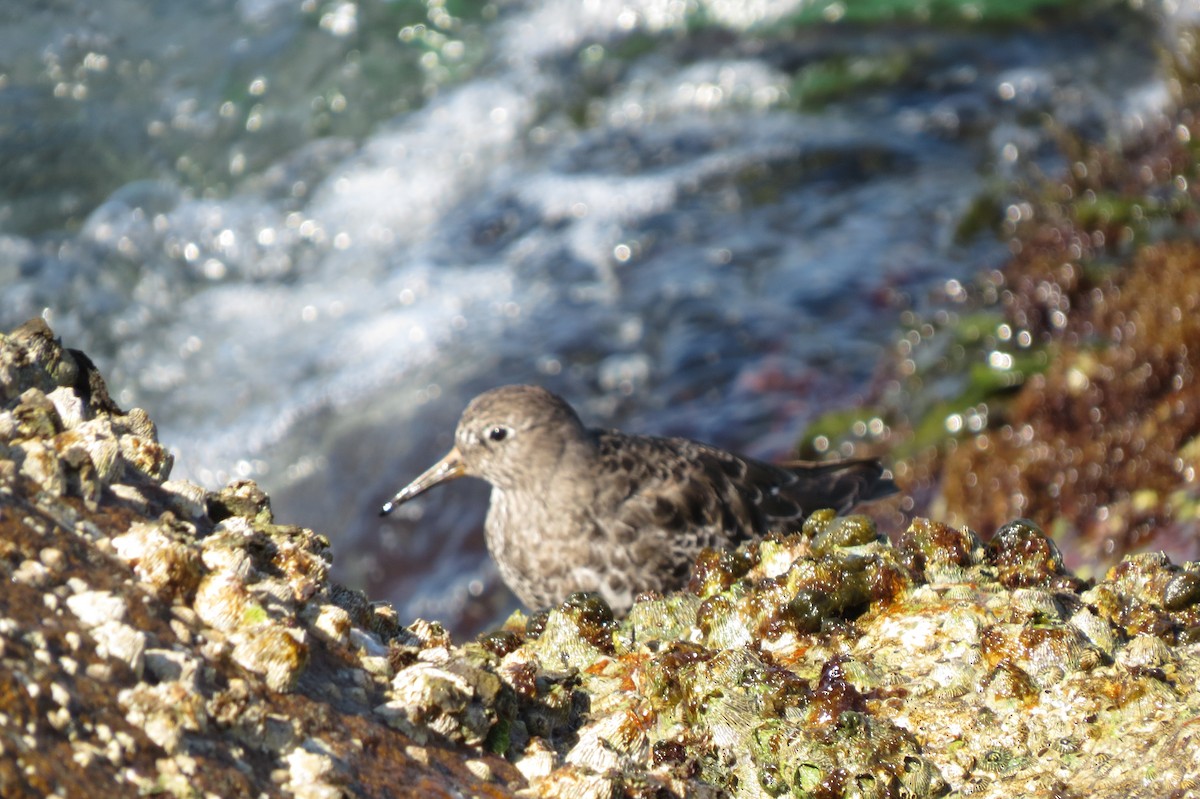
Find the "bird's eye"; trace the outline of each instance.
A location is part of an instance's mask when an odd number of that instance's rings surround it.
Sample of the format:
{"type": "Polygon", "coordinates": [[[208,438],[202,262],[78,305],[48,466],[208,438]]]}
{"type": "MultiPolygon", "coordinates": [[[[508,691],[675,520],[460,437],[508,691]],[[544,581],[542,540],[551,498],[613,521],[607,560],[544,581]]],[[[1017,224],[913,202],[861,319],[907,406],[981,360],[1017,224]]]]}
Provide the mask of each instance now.
{"type": "Polygon", "coordinates": [[[488,438],[492,441],[499,442],[505,440],[507,437],[509,432],[508,428],[497,426],[492,428],[488,432],[488,438]]]}

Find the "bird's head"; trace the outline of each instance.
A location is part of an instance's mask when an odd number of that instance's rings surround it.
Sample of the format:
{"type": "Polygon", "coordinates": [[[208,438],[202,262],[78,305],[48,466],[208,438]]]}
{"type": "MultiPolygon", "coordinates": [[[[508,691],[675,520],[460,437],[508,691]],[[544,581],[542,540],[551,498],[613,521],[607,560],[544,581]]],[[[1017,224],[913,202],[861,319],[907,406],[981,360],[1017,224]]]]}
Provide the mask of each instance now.
{"type": "Polygon", "coordinates": [[[538,490],[537,482],[553,476],[566,451],[574,451],[587,440],[587,431],[570,405],[556,395],[538,386],[514,385],[490,390],[476,397],[463,412],[455,432],[455,445],[443,458],[398,493],[383,507],[383,513],[441,483],[463,476],[472,476],[484,479],[500,490],[511,490],[518,486],[528,490],[538,490]]]}

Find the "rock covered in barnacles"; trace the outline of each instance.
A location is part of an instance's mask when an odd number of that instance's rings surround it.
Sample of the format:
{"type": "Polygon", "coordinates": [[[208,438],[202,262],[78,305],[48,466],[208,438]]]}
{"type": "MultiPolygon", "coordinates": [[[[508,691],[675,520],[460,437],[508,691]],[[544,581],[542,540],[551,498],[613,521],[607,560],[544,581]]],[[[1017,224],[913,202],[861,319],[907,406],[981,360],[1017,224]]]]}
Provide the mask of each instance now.
{"type": "Polygon", "coordinates": [[[912,575],[895,550],[881,538],[868,518],[857,516],[838,518],[830,511],[819,511],[808,518],[802,535],[765,539],[733,554],[717,556],[702,552],[693,586],[704,600],[697,613],[697,623],[718,646],[744,646],[758,640],[779,655],[794,647],[797,636],[835,627],[874,603],[886,602],[909,587],[912,575]],[[705,565],[715,561],[716,578],[705,574],[705,565]],[[733,568],[726,572],[725,562],[733,568]]]}
{"type": "Polygon", "coordinates": [[[562,606],[549,614],[536,639],[531,645],[547,664],[560,669],[581,668],[593,662],[602,654],[610,654],[613,650],[612,636],[616,626],[611,610],[599,594],[591,593],[578,593],[569,596],[562,606]]]}
{"type": "Polygon", "coordinates": [[[179,596],[185,598],[194,595],[203,574],[204,568],[201,557],[195,545],[195,527],[175,525],[170,518],[161,518],[154,523],[134,522],[125,533],[112,538],[112,544],[118,557],[134,568],[139,577],[163,597],[179,596]]]}
{"type": "Polygon", "coordinates": [[[496,722],[496,701],[503,684],[493,671],[471,663],[468,658],[453,658],[448,650],[441,646],[422,650],[418,661],[396,672],[387,695],[388,700],[374,711],[390,724],[423,743],[429,739],[431,733],[451,741],[480,746],[485,740],[496,722]]]}
{"type": "Polygon", "coordinates": [[[309,661],[309,649],[304,630],[275,623],[265,623],[241,628],[232,638],[235,642],[231,655],[234,661],[245,668],[264,677],[269,688],[282,692],[293,690],[309,661]]]}
{"type": "Polygon", "coordinates": [[[1196,564],[1188,564],[1182,569],[1174,565],[1161,553],[1145,553],[1128,557],[1109,570],[1105,580],[1086,592],[1082,598],[1099,616],[1129,637],[1147,633],[1161,637],[1170,642],[1188,643],[1200,641],[1200,589],[1190,588],[1197,576],[1196,564]]]}
{"type": "Polygon", "coordinates": [[[282,786],[298,799],[341,799],[346,796],[351,778],[347,765],[327,742],[318,738],[309,738],[290,750],[285,757],[288,768],[288,781],[282,786]]]}
{"type": "Polygon", "coordinates": [[[955,528],[945,524],[925,519],[915,519],[907,529],[898,537],[897,546],[908,564],[915,570],[923,572],[930,584],[949,584],[962,583],[972,568],[983,562],[985,554],[984,544],[974,532],[966,528],[955,528]]]}
{"type": "Polygon", "coordinates": [[[171,754],[177,752],[188,739],[188,733],[202,733],[207,731],[209,723],[208,713],[203,695],[192,689],[185,682],[166,680],[155,685],[141,684],[121,691],[117,700],[125,711],[127,720],[144,731],[159,746],[171,754]]]}
{"type": "Polygon", "coordinates": [[[23,440],[9,451],[10,457],[18,466],[19,474],[27,478],[39,487],[42,492],[52,497],[62,497],[66,491],[67,480],[64,468],[52,445],[40,440],[23,440]]]}
{"type": "Polygon", "coordinates": [[[215,630],[231,632],[265,622],[268,618],[266,610],[254,600],[241,577],[229,571],[215,571],[201,579],[195,598],[195,611],[200,620],[215,630]]]}
{"type": "Polygon", "coordinates": [[[233,517],[245,519],[249,521],[269,523],[273,521],[269,497],[253,481],[239,480],[231,483],[217,493],[209,495],[207,499],[208,513],[214,521],[220,522],[233,517]]]}
{"type": "Polygon", "coordinates": [[[18,397],[18,402],[8,411],[13,421],[11,440],[15,441],[51,439],[64,428],[54,404],[40,388],[29,388],[18,397]]]}
{"type": "Polygon", "coordinates": [[[44,392],[51,392],[60,386],[72,386],[79,374],[78,366],[72,356],[63,349],[44,320],[33,319],[11,332],[5,341],[6,346],[0,347],[0,398],[7,404],[26,390],[35,389],[44,392]]]}
{"type": "Polygon", "coordinates": [[[127,603],[125,599],[110,592],[84,590],[67,598],[66,603],[67,607],[89,631],[97,646],[97,652],[102,656],[110,656],[122,661],[136,674],[141,675],[146,641],[145,634],[126,623],[127,603]]]}
{"type": "Polygon", "coordinates": [[[101,379],[85,355],[63,349],[43,321],[35,319],[5,337],[0,348],[0,386],[6,401],[0,413],[0,446],[22,474],[51,496],[77,495],[94,508],[106,489],[128,497],[142,497],[141,489],[123,482],[127,469],[159,484],[168,477],[174,458],[158,443],[154,425],[141,408],[122,412],[109,397],[101,379]]]}
{"type": "Polygon", "coordinates": [[[892,548],[866,519],[817,513],[802,535],[764,539],[732,553],[705,553],[691,585],[697,596],[646,597],[623,620],[609,621],[582,597],[528,626],[519,619],[483,639],[517,702],[512,716],[496,720],[508,730],[509,752],[540,795],[622,794],[653,785],[657,795],[689,796],[712,790],[732,797],[942,795],[952,791],[985,796],[1029,795],[1029,785],[1086,786],[1089,795],[1122,796],[1145,787],[1133,773],[1095,764],[1152,760],[1164,775],[1154,785],[1186,784],[1200,777],[1194,760],[1177,755],[1188,739],[1184,721],[1199,705],[1200,658],[1176,645],[1192,626],[1191,573],[1156,557],[1133,558],[1091,589],[1064,569],[1052,543],[1030,522],[1016,521],[987,545],[974,532],[917,519],[892,548]],[[545,706],[554,680],[573,686],[576,712],[540,717],[530,709],[545,706]],[[1164,739],[1106,735],[1113,723],[1175,730],[1164,739]],[[1109,719],[1115,702],[1124,722],[1109,719]]]}
{"type": "Polygon", "coordinates": [[[987,546],[987,560],[995,568],[997,578],[1002,585],[1011,588],[1039,586],[1056,589],[1079,590],[1082,583],[1066,571],[1061,554],[1056,544],[1032,522],[1020,518],[1003,526],[995,532],[987,546]]]}
{"type": "MultiPolygon", "coordinates": [[[[147,414],[118,409],[89,358],[64,349],[40,320],[0,338],[0,649],[0,795],[6,797],[167,794],[218,796],[277,795],[281,789],[301,797],[394,796],[397,786],[417,785],[450,795],[507,795],[504,784],[520,782],[520,774],[502,760],[476,753],[466,760],[442,746],[416,747],[411,739],[372,718],[371,708],[383,701],[394,656],[419,639],[403,630],[393,611],[328,582],[329,542],[308,530],[274,523],[265,493],[246,481],[212,494],[189,482],[166,480],[171,462],[147,414]]],[[[484,669],[483,681],[500,679],[484,669]]]]}

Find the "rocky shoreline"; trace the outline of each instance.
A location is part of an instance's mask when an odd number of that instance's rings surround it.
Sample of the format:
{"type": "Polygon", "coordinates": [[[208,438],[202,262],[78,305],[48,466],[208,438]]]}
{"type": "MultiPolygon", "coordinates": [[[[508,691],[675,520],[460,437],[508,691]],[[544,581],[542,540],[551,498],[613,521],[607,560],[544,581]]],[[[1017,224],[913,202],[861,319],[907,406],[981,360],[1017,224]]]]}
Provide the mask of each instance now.
{"type": "Polygon", "coordinates": [[[1154,553],[1127,557],[1093,585],[1068,573],[1054,544],[1029,522],[1007,523],[985,544],[971,531],[919,519],[889,542],[867,518],[816,514],[802,533],[700,558],[690,591],[643,600],[621,621],[594,597],[581,596],[540,617],[515,614],[503,628],[470,643],[454,643],[436,621],[408,620],[329,580],[330,544],[314,531],[273,523],[268,497],[250,481],[213,493],[169,477],[171,460],[144,411],[118,409],[86,354],[63,348],[43,321],[35,320],[0,338],[0,537],[5,577],[0,603],[0,793],[6,797],[115,795],[356,797],[499,796],[594,797],[1185,796],[1200,789],[1200,563],[1177,565],[1154,553]]]}

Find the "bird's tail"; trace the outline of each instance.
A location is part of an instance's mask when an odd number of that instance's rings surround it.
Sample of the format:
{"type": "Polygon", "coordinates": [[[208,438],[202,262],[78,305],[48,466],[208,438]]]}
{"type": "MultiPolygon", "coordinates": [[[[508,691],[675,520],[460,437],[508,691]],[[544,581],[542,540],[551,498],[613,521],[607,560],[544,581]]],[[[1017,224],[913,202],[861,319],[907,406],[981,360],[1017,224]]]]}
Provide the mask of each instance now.
{"type": "Polygon", "coordinates": [[[880,499],[898,492],[897,485],[885,474],[885,469],[879,459],[867,458],[821,462],[795,461],[778,464],[801,477],[787,492],[790,498],[799,502],[802,507],[810,510],[825,507],[831,507],[844,514],[859,503],[880,499]]]}

